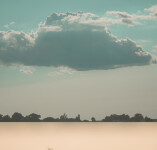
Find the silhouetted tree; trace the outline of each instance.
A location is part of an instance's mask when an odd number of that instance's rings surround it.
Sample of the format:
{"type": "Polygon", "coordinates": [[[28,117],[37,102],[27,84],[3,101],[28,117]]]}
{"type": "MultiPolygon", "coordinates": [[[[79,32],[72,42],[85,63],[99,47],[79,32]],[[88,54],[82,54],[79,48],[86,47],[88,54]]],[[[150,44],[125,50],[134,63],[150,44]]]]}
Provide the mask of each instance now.
{"type": "Polygon", "coordinates": [[[56,119],[52,117],[49,117],[45,118],[41,121],[48,122],[52,122],[56,121],[56,119]]]}
{"type": "Polygon", "coordinates": [[[142,114],[138,113],[137,112],[134,116],[134,117],[131,118],[131,121],[140,122],[144,121],[144,118],[142,114]]]}
{"type": "Polygon", "coordinates": [[[122,114],[119,119],[124,122],[128,122],[130,119],[129,115],[123,114],[122,114]]]}
{"type": "Polygon", "coordinates": [[[0,121],[2,121],[3,115],[0,114],[0,121]]]}
{"type": "Polygon", "coordinates": [[[24,119],[23,115],[21,113],[15,112],[12,116],[12,121],[19,122],[19,121],[23,121],[24,119]]]}
{"type": "MultiPolygon", "coordinates": [[[[20,113],[16,112],[11,117],[8,115],[3,116],[3,115],[0,114],[0,122],[8,122],[15,121],[20,122],[24,121],[29,122],[41,122],[39,121],[48,122],[81,122],[80,115],[79,113],[75,118],[68,118],[67,114],[64,113],[64,114],[60,116],[60,118],[47,117],[42,120],[40,120],[41,116],[37,114],[33,113],[25,117],[22,117],[24,116],[20,113]]],[[[130,119],[129,115],[123,114],[122,115],[112,114],[109,116],[107,116],[103,119],[100,121],[107,122],[157,122],[157,119],[152,119],[146,116],[147,117],[143,117],[143,115],[139,113],[137,113],[132,117],[130,119]]],[[[92,122],[98,122],[93,116],[91,119],[92,122]]],[[[89,120],[83,120],[83,122],[89,122],[89,120]]]]}
{"type": "Polygon", "coordinates": [[[109,116],[104,117],[106,118],[101,121],[105,122],[126,122],[130,120],[130,117],[127,115],[123,114],[121,115],[113,114],[109,116]]]}
{"type": "Polygon", "coordinates": [[[79,116],[76,116],[75,120],[77,121],[81,121],[80,116],[80,114],[77,115],[79,116]]]}
{"type": "Polygon", "coordinates": [[[4,117],[3,115],[2,121],[7,122],[11,122],[11,119],[9,115],[5,115],[4,117]]]}
{"type": "Polygon", "coordinates": [[[25,117],[25,121],[36,122],[40,121],[41,116],[37,114],[33,113],[25,117]]]}
{"type": "Polygon", "coordinates": [[[144,119],[146,122],[153,122],[153,119],[150,118],[146,116],[144,119]]]}
{"type": "Polygon", "coordinates": [[[92,122],[95,122],[96,120],[93,116],[91,119],[92,122]]]}
{"type": "Polygon", "coordinates": [[[83,120],[83,122],[89,122],[89,120],[83,120]]]}
{"type": "Polygon", "coordinates": [[[64,114],[60,116],[60,121],[67,121],[68,119],[67,114],[64,113],[64,114]]]}

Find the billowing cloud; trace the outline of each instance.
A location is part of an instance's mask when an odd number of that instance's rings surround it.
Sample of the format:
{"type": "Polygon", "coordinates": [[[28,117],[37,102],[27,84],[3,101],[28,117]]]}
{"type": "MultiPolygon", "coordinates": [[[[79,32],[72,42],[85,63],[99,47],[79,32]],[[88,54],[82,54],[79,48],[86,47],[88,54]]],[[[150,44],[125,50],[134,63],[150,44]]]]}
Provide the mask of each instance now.
{"type": "MultiPolygon", "coordinates": [[[[145,51],[142,47],[138,46],[135,42],[129,39],[123,39],[121,40],[112,35],[106,27],[104,19],[93,14],[89,13],[77,12],[79,13],[70,13],[60,14],[54,13],[46,19],[44,23],[39,25],[39,29],[35,33],[27,34],[23,32],[11,31],[0,31],[0,59],[1,63],[9,65],[14,64],[21,64],[31,66],[53,66],[55,67],[64,66],[78,70],[103,69],[115,68],[115,67],[135,65],[144,65],[149,64],[156,61],[152,55],[145,51]]],[[[129,15],[125,14],[118,14],[124,19],[130,19],[129,15]]]]}

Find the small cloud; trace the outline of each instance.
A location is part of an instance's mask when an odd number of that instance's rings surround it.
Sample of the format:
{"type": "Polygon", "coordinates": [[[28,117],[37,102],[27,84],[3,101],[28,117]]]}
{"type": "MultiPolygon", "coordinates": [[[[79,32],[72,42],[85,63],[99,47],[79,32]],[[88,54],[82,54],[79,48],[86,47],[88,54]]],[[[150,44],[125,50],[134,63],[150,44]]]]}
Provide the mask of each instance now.
{"type": "Polygon", "coordinates": [[[145,11],[149,12],[149,16],[148,19],[157,19],[157,5],[153,5],[152,7],[144,9],[144,11],[145,11]]]}
{"type": "Polygon", "coordinates": [[[59,67],[59,72],[65,74],[72,74],[76,72],[77,71],[71,68],[65,67],[59,67]]]}
{"type": "Polygon", "coordinates": [[[137,40],[136,43],[140,45],[150,43],[152,41],[148,40],[137,40]]]}
{"type": "Polygon", "coordinates": [[[139,23],[134,21],[134,20],[126,18],[123,18],[122,21],[123,23],[128,25],[129,26],[134,26],[138,24],[141,24],[139,23]]]}
{"type": "Polygon", "coordinates": [[[53,77],[62,75],[61,74],[61,73],[57,71],[52,71],[54,72],[50,72],[49,71],[48,76],[53,77]]]}
{"type": "Polygon", "coordinates": [[[10,27],[9,26],[8,24],[3,26],[6,28],[10,27]]]}
{"type": "Polygon", "coordinates": [[[125,24],[129,26],[141,25],[140,24],[140,23],[136,21],[135,22],[136,16],[137,15],[131,14],[126,13],[128,12],[114,11],[109,11],[106,13],[109,17],[109,15],[113,15],[120,18],[120,22],[123,24],[125,24]]]}
{"type": "MultiPolygon", "coordinates": [[[[144,9],[145,12],[148,12],[148,14],[146,15],[140,11],[136,11],[138,12],[135,14],[130,14],[126,12],[116,11],[109,11],[105,13],[109,16],[110,15],[116,16],[118,18],[120,18],[120,22],[119,23],[125,24],[129,26],[142,25],[142,23],[140,23],[140,20],[156,20],[157,18],[157,5],[155,5],[149,8],[144,9]]],[[[115,18],[113,19],[117,20],[115,18]]]]}
{"type": "Polygon", "coordinates": [[[141,43],[148,43],[152,41],[146,40],[140,40],[141,43]]]}
{"type": "Polygon", "coordinates": [[[68,67],[60,66],[62,67],[58,67],[58,71],[55,71],[48,73],[48,76],[52,76],[50,77],[56,76],[69,75],[71,75],[75,73],[75,72],[79,72],[74,69],[68,67]]]}
{"type": "Polygon", "coordinates": [[[10,22],[10,26],[11,25],[15,24],[15,22],[10,22]]]}
{"type": "Polygon", "coordinates": [[[34,73],[30,70],[19,69],[21,70],[19,71],[25,74],[31,74],[34,73]]]}
{"type": "Polygon", "coordinates": [[[157,45],[156,45],[152,47],[152,51],[157,53],[157,45]]]}
{"type": "Polygon", "coordinates": [[[33,72],[34,68],[29,66],[22,66],[22,68],[20,70],[21,73],[28,74],[33,74],[33,72]]]}
{"type": "Polygon", "coordinates": [[[8,24],[4,25],[5,28],[9,28],[11,25],[15,24],[15,22],[11,22],[8,24]]]}
{"type": "Polygon", "coordinates": [[[109,11],[105,14],[110,15],[115,15],[122,18],[130,18],[133,17],[129,14],[125,12],[115,11],[109,11]]]}
{"type": "Polygon", "coordinates": [[[144,11],[154,12],[157,11],[157,5],[153,5],[152,7],[144,9],[144,11]]]}

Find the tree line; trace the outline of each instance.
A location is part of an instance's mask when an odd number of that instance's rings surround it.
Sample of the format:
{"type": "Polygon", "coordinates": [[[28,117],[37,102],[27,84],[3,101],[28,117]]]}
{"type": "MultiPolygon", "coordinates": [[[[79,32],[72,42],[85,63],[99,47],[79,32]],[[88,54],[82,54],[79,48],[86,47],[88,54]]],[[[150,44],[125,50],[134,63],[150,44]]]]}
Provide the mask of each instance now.
{"type": "Polygon", "coordinates": [[[106,116],[104,119],[100,120],[96,120],[96,118],[94,117],[91,118],[91,120],[82,120],[81,121],[79,113],[75,118],[69,118],[65,113],[58,118],[50,117],[48,117],[41,119],[41,115],[34,113],[30,113],[32,114],[24,116],[20,113],[16,112],[11,116],[8,115],[4,115],[0,114],[0,122],[157,122],[157,119],[152,119],[146,116],[145,117],[141,114],[140,113],[136,113],[133,117],[128,116],[130,115],[123,114],[121,115],[113,114],[109,116],[106,116]]]}

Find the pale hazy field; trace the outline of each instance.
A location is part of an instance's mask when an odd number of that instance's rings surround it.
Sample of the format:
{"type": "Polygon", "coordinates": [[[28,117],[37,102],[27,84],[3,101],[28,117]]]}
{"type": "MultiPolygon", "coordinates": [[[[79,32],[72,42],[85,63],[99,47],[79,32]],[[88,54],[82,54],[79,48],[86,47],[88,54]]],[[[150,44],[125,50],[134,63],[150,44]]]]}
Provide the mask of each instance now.
{"type": "Polygon", "coordinates": [[[157,123],[0,123],[0,150],[46,150],[50,149],[57,150],[157,150],[157,123]]]}

